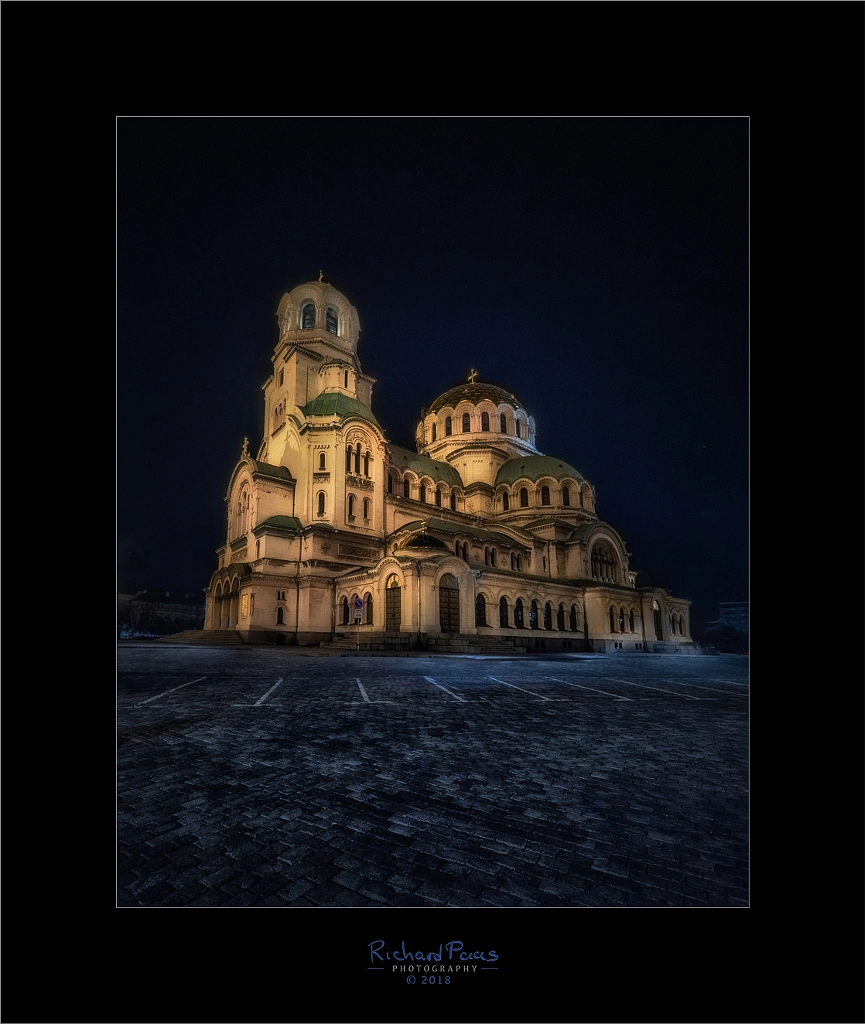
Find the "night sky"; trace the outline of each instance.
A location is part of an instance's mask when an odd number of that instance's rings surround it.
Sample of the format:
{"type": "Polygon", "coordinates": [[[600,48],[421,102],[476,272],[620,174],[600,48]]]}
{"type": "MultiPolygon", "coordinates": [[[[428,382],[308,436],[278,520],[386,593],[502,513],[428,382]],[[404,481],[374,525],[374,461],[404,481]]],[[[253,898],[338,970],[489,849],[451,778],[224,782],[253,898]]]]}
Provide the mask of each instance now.
{"type": "Polygon", "coordinates": [[[323,273],[359,309],[361,368],[377,379],[371,404],[390,441],[411,449],[421,409],[476,368],[480,378],[509,388],[536,419],[539,450],[573,464],[596,487],[598,515],[620,531],[643,580],[692,600],[692,633],[717,616],[717,602],[748,599],[748,119],[736,118],[410,119],[388,118],[120,118],[117,123],[118,255],[117,429],[118,477],[117,519],[119,587],[203,590],[226,534],[225,493],[245,435],[256,454],[263,431],[263,385],[277,338],[275,311],[284,292],[323,273]]]}

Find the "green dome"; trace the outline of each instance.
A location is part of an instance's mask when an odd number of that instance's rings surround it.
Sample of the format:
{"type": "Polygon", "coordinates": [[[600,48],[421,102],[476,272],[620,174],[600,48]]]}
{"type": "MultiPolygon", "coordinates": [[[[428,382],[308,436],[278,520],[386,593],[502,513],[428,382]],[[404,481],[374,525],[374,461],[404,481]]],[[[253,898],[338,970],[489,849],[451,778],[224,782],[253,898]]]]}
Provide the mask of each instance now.
{"type": "Polygon", "coordinates": [[[578,481],[586,479],[575,468],[564,462],[553,457],[539,455],[513,459],[502,465],[497,474],[495,485],[509,485],[521,479],[528,479],[534,482],[543,477],[552,477],[558,480],[570,477],[578,481]]]}
{"type": "Polygon", "coordinates": [[[371,422],[381,430],[381,426],[370,409],[358,400],[339,392],[323,392],[301,409],[306,417],[315,416],[334,416],[341,418],[356,416],[371,422]]]}
{"type": "Polygon", "coordinates": [[[488,400],[497,405],[506,404],[515,409],[523,408],[515,396],[508,391],[496,385],[485,382],[477,381],[462,383],[450,389],[435,399],[426,411],[426,415],[434,414],[444,407],[448,406],[455,407],[461,401],[466,400],[475,405],[482,400],[488,400]]]}

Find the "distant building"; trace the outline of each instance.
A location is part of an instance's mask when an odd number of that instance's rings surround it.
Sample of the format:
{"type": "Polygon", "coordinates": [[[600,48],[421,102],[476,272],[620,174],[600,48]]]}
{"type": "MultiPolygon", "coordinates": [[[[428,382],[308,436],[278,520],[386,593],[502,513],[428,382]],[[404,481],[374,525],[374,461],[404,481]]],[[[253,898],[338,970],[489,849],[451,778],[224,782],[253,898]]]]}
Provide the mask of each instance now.
{"type": "Polygon", "coordinates": [[[120,636],[165,636],[187,629],[201,629],[204,622],[205,604],[201,593],[168,591],[145,589],[133,594],[118,594],[118,625],[120,636]]]}
{"type": "Polygon", "coordinates": [[[254,458],[245,447],[229,481],[227,535],[207,590],[206,630],[238,630],[247,638],[314,645],[347,631],[396,637],[508,637],[530,650],[691,650],[688,601],[655,587],[636,587],[625,542],[614,527],[597,516],[595,488],[576,468],[538,449],[534,418],[508,389],[477,378],[476,372],[430,402],[416,427],[416,452],[391,444],[371,409],[373,379],[362,372],[357,352],[360,329],[358,312],[342,294],[320,278],[284,294],[277,311],[279,338],[272,355],[273,373],[264,384],[264,435],[254,458]]]}
{"type": "Polygon", "coordinates": [[[749,602],[725,602],[719,603],[718,619],[707,624],[704,636],[705,642],[722,651],[741,653],[747,652],[749,645],[749,602]]]}

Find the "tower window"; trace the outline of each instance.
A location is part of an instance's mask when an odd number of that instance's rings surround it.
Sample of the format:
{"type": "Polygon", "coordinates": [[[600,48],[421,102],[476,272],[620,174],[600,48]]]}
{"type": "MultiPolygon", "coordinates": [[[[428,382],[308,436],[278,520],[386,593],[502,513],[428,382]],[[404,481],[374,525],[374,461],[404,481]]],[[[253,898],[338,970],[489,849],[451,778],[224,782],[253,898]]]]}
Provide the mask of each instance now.
{"type": "Polygon", "coordinates": [[[355,470],[355,475],[360,476],[361,445],[359,442],[358,442],[356,445],[354,462],[355,470]]]}
{"type": "Polygon", "coordinates": [[[489,432],[489,416],[488,412],[484,411],[481,417],[481,430],[485,432],[489,432]]]}
{"type": "Polygon", "coordinates": [[[462,417],[462,432],[470,432],[471,428],[470,423],[470,415],[466,412],[462,417]]]}
{"type": "Polygon", "coordinates": [[[364,519],[370,519],[370,501],[367,497],[363,501],[363,515],[364,519]]]}
{"type": "Polygon", "coordinates": [[[348,372],[347,369],[344,373],[344,388],[348,390],[348,372]]]}
{"type": "Polygon", "coordinates": [[[505,414],[500,414],[500,433],[507,433],[507,423],[505,414]]]}
{"type": "Polygon", "coordinates": [[[504,492],[502,496],[503,510],[508,512],[509,508],[509,496],[508,492],[504,492]]]}
{"type": "Polygon", "coordinates": [[[336,334],[338,333],[338,317],[336,311],[333,307],[328,307],[326,313],[326,330],[331,333],[336,334]]]}
{"type": "Polygon", "coordinates": [[[352,464],[352,446],[348,444],[346,452],[346,472],[349,473],[351,472],[352,464]]]}
{"type": "Polygon", "coordinates": [[[318,515],[322,517],[325,513],[325,496],[324,492],[319,492],[317,501],[318,515]]]}
{"type": "Polygon", "coordinates": [[[403,494],[405,498],[410,498],[410,482],[408,478],[405,478],[403,482],[403,494]]]}
{"type": "Polygon", "coordinates": [[[301,314],[301,329],[310,329],[315,327],[315,319],[316,315],[315,306],[313,303],[307,303],[302,307],[301,314]]]}
{"type": "Polygon", "coordinates": [[[436,489],[435,494],[435,503],[437,507],[441,507],[442,501],[442,497],[440,489],[436,489]]]}
{"type": "Polygon", "coordinates": [[[369,478],[369,469],[370,453],[368,450],[364,455],[364,475],[369,478]]]}
{"type": "Polygon", "coordinates": [[[456,493],[452,491],[450,495],[450,509],[456,511],[456,493]]]}
{"type": "Polygon", "coordinates": [[[326,470],[326,456],[325,452],[320,452],[319,457],[319,470],[322,471],[326,470]]]}
{"type": "Polygon", "coordinates": [[[445,436],[451,436],[452,432],[452,419],[449,415],[445,420],[445,436]]]}
{"type": "Polygon", "coordinates": [[[431,437],[432,441],[436,441],[437,438],[436,423],[434,422],[431,429],[431,437]]]}
{"type": "Polygon", "coordinates": [[[515,420],[515,434],[517,438],[521,438],[521,429],[519,420],[515,420]]]}
{"type": "Polygon", "coordinates": [[[570,505],[570,494],[569,489],[566,485],[562,490],[562,502],[564,506],[569,507],[570,505]]]}
{"type": "Polygon", "coordinates": [[[520,507],[528,507],[529,502],[528,497],[528,490],[525,488],[520,488],[520,507]]]}
{"type": "Polygon", "coordinates": [[[541,505],[550,505],[550,494],[549,487],[545,485],[541,489],[541,505]]]}
{"type": "Polygon", "coordinates": [[[348,497],[348,514],[349,518],[353,518],[355,511],[355,496],[351,493],[348,497]]]}
{"type": "Polygon", "coordinates": [[[426,502],[426,486],[422,483],[420,486],[420,491],[419,500],[422,502],[426,502]]]}

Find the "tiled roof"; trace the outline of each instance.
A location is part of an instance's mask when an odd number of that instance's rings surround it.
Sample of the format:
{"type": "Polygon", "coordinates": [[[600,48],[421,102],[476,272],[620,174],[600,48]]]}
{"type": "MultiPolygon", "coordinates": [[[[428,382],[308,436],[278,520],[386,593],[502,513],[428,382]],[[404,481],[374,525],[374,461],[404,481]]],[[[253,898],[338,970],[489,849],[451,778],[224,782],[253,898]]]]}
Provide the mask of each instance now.
{"type": "Polygon", "coordinates": [[[306,417],[317,416],[334,416],[341,419],[352,416],[360,417],[372,423],[381,430],[381,426],[370,409],[358,400],[339,392],[323,392],[301,409],[306,417]]]}
{"type": "Polygon", "coordinates": [[[526,478],[533,481],[548,476],[559,480],[570,477],[578,481],[584,480],[583,475],[573,467],[563,461],[550,456],[538,455],[512,459],[502,465],[498,472],[495,482],[496,486],[503,484],[511,484],[520,479],[526,478]]]}
{"type": "Polygon", "coordinates": [[[463,487],[463,483],[459,473],[456,468],[447,463],[432,459],[428,457],[394,445],[389,445],[393,465],[401,471],[409,469],[420,476],[424,475],[430,477],[437,482],[441,481],[451,486],[463,487]]]}

